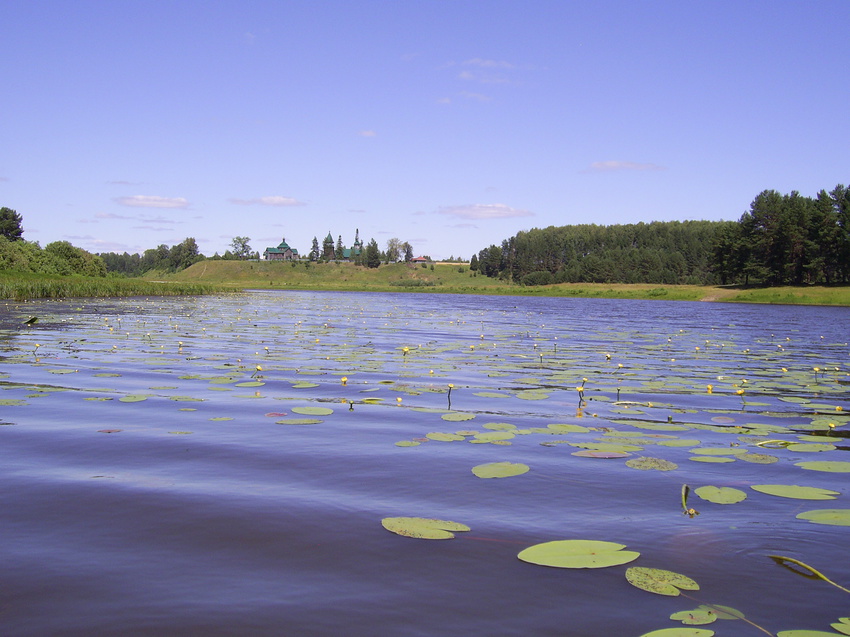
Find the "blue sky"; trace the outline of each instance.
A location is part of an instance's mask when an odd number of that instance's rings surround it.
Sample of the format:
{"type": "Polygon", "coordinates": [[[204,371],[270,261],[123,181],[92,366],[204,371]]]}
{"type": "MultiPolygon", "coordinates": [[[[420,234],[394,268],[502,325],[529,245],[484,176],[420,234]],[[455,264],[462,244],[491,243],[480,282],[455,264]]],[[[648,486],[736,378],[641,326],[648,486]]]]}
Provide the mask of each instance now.
{"type": "Polygon", "coordinates": [[[467,257],[524,229],[584,223],[612,224],[695,219],[737,219],[764,188],[807,195],[850,181],[850,37],[850,1],[572,1],[364,0],[260,1],[4,0],[0,5],[4,50],[0,74],[0,203],[23,215],[24,238],[43,245],[62,239],[93,252],[139,252],[194,236],[203,254],[224,253],[234,236],[248,236],[255,251],[285,240],[303,253],[329,232],[350,246],[356,229],[383,247],[391,236],[411,243],[417,255],[467,257]]]}

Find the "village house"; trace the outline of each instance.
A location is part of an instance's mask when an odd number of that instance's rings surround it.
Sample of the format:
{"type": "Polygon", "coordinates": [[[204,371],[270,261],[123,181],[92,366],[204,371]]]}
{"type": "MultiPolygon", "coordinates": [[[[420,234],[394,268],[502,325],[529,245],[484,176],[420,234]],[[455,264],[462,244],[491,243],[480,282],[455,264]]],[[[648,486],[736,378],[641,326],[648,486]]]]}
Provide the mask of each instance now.
{"type": "Polygon", "coordinates": [[[280,244],[275,248],[271,247],[266,248],[263,257],[266,260],[279,260],[290,261],[300,259],[297,249],[291,248],[286,242],[284,238],[280,244]]]}

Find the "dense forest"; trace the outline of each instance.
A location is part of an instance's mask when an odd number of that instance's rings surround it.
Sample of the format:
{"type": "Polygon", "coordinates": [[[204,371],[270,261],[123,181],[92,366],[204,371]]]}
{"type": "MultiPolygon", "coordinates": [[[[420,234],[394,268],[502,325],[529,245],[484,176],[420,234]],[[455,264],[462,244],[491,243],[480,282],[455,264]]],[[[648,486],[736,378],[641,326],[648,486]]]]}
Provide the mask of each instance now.
{"type": "Polygon", "coordinates": [[[785,196],[773,190],[761,192],[738,222],[685,221],[659,222],[606,226],[587,224],[529,230],[484,249],[473,257],[470,267],[488,276],[506,279],[525,285],[537,285],[568,282],[686,284],[756,284],[767,285],[828,283],[847,283],[850,279],[850,190],[839,184],[832,192],[821,191],[815,198],[803,197],[797,191],[785,196]]]}

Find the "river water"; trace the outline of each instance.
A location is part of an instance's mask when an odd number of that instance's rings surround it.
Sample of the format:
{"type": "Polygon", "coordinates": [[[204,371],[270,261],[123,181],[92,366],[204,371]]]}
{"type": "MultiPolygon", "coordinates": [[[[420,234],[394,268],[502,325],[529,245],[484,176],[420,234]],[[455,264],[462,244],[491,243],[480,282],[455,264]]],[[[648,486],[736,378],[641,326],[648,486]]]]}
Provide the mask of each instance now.
{"type": "Polygon", "coordinates": [[[5,303],[0,316],[0,635],[353,635],[634,636],[683,625],[669,616],[705,604],[732,607],[746,619],[720,619],[705,628],[719,635],[755,635],[795,629],[824,630],[850,613],[849,593],[767,557],[780,554],[803,562],[850,589],[850,527],[797,518],[809,510],[848,509],[848,483],[850,308],[837,308],[416,294],[250,292],[231,296],[5,303]],[[555,568],[522,562],[516,554],[537,543],[572,539],[613,541],[641,554],[632,564],[596,569],[555,568]],[[676,597],[654,594],[631,585],[623,574],[632,566],[669,570],[693,578],[701,588],[676,597]],[[405,516],[451,520],[470,527],[449,540],[414,539],[385,530],[382,519],[405,516]],[[835,499],[818,501],[777,497],[750,488],[761,484],[806,486],[829,490],[835,499]],[[529,472],[505,478],[479,478],[471,468],[494,462],[522,463],[529,472]],[[695,495],[704,486],[730,487],[747,495],[741,503],[721,504],[695,495]],[[682,485],[699,515],[682,514],[682,485]],[[831,461],[831,471],[813,470],[810,461],[831,461]]]}

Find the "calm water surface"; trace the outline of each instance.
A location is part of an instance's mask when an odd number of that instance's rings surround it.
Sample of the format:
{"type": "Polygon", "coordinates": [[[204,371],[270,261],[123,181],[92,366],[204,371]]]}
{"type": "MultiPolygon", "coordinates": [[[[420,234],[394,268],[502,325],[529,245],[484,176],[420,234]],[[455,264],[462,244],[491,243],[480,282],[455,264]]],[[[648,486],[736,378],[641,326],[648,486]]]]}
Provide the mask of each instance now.
{"type": "MultiPolygon", "coordinates": [[[[0,311],[0,635],[356,635],[633,636],[682,625],[668,616],[707,603],[734,607],[765,630],[818,629],[850,614],[850,594],[775,563],[767,555],[780,554],[804,561],[850,589],[850,527],[809,523],[797,514],[823,508],[848,509],[848,474],[808,470],[795,463],[816,460],[848,462],[850,309],[571,299],[540,299],[434,295],[257,292],[223,297],[8,303],[0,311]],[[642,555],[633,565],[687,574],[701,585],[686,598],[655,595],[629,585],[624,566],[577,570],[536,566],[517,559],[517,552],[536,543],[565,539],[619,541],[642,555]],[[472,529],[447,542],[412,539],[385,531],[380,522],[391,515],[457,520],[472,529]],[[700,516],[682,515],[681,485],[733,487],[748,494],[745,502],[724,505],[689,496],[700,516]],[[750,484],[810,485],[839,492],[834,501],[783,499],[753,491],[750,484]],[[470,471],[479,464],[505,461],[528,464],[528,474],[483,480],[470,471]],[[672,471],[640,470],[625,463],[645,456],[675,463],[672,471]],[[607,450],[631,442],[624,457],[601,459],[572,455],[586,449],[607,450]],[[497,430],[515,434],[494,444],[479,435],[497,430]],[[463,440],[441,441],[437,434],[459,432],[463,440]],[[579,425],[563,434],[549,424],[579,425]]],[[[721,620],[708,627],[719,635],[765,635],[746,621],[721,620]]]]}

